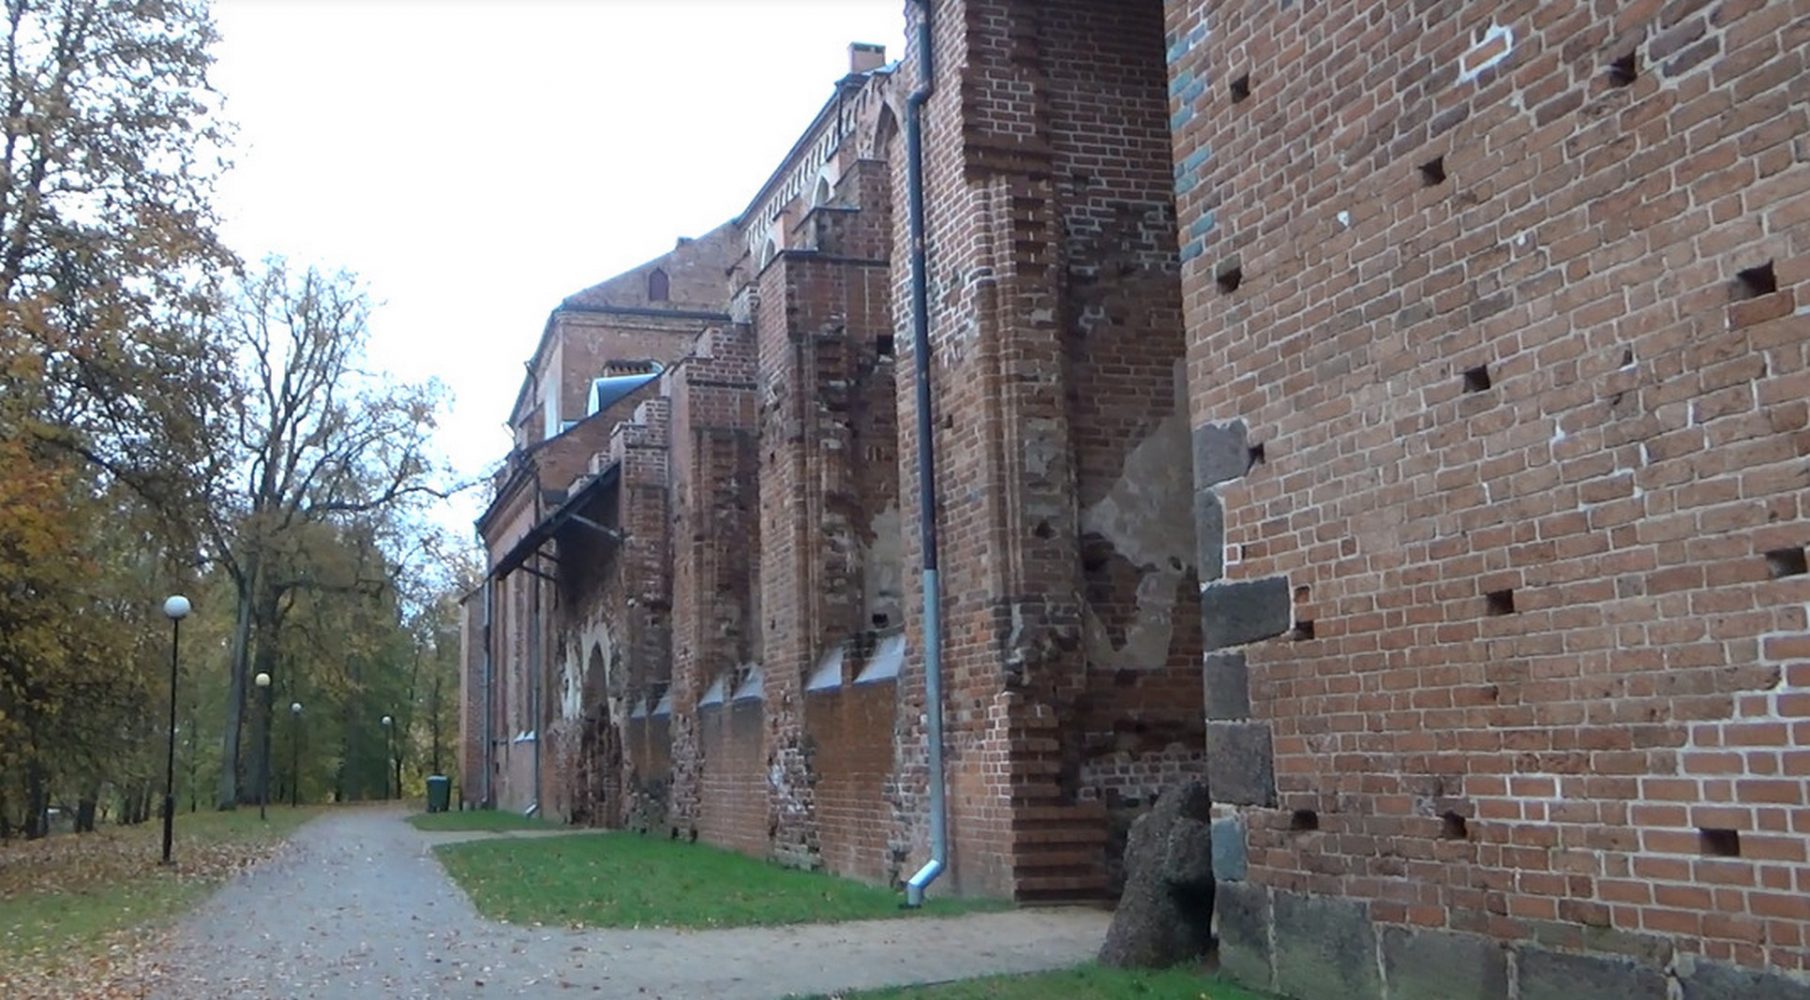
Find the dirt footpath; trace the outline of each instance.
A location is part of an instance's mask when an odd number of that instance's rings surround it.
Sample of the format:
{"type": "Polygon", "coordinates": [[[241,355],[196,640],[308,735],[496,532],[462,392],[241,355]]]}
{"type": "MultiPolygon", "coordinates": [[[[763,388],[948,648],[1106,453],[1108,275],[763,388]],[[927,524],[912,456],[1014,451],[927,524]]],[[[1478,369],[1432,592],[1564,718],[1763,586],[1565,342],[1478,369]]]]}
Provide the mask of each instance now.
{"type": "Polygon", "coordinates": [[[156,996],[179,1000],[207,997],[306,998],[599,996],[608,997],[768,1000],[785,996],[1065,967],[1087,961],[1097,951],[1109,916],[1093,910],[1044,910],[787,927],[701,931],[536,929],[495,923],[480,917],[431,855],[431,844],[470,837],[422,834],[405,823],[400,809],[359,809],[332,812],[300,828],[281,858],[261,866],[224,888],[178,925],[156,996]]]}

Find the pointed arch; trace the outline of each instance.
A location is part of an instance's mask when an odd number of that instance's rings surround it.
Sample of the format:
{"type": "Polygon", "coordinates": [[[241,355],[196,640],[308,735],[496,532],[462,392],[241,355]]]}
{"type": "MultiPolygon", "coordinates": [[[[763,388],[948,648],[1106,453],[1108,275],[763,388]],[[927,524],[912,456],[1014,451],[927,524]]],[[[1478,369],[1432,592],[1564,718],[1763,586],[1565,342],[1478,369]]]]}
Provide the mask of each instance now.
{"type": "Polygon", "coordinates": [[[670,277],[663,269],[657,268],[648,274],[647,283],[647,301],[652,302],[665,302],[670,300],[670,277]]]}
{"type": "Polygon", "coordinates": [[[899,130],[898,120],[891,106],[887,105],[880,110],[873,135],[872,148],[872,157],[876,159],[888,159],[899,130]]]}

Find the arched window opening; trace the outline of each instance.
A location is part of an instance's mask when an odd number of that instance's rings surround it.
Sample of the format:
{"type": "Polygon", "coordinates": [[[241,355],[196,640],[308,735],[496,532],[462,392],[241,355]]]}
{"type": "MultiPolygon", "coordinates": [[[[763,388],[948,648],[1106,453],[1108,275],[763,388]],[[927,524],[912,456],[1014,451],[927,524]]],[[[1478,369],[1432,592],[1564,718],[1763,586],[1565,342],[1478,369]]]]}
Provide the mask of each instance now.
{"type": "Polygon", "coordinates": [[[647,281],[647,298],[649,302],[664,302],[670,299],[670,278],[663,269],[656,269],[649,274],[647,281]]]}
{"type": "Polygon", "coordinates": [[[887,159],[894,139],[898,132],[898,122],[890,106],[880,110],[874,133],[872,155],[873,159],[887,159]]]}
{"type": "Polygon", "coordinates": [[[827,205],[832,200],[833,194],[830,183],[827,177],[820,177],[813,198],[813,206],[820,206],[827,205]]]}

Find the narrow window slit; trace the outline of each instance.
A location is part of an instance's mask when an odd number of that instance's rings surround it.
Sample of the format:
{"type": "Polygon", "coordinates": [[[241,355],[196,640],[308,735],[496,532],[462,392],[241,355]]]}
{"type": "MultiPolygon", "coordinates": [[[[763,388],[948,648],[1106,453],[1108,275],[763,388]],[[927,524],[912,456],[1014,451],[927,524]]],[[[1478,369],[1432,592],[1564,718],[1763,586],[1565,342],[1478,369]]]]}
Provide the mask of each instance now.
{"type": "Polygon", "coordinates": [[[1614,87],[1625,87],[1631,85],[1638,77],[1639,69],[1637,52],[1631,51],[1610,63],[1606,71],[1608,82],[1614,87]]]}
{"type": "Polygon", "coordinates": [[[1715,828],[1699,828],[1700,847],[1702,855],[1714,857],[1741,857],[1739,832],[1733,829],[1715,828]]]}
{"type": "Polygon", "coordinates": [[[1778,289],[1773,263],[1768,261],[1761,265],[1738,272],[1735,293],[1736,301],[1761,297],[1775,293],[1778,289]]]}
{"type": "Polygon", "coordinates": [[[1222,293],[1228,294],[1237,290],[1242,281],[1242,272],[1241,267],[1233,266],[1222,270],[1216,276],[1217,286],[1222,293]]]}
{"type": "Polygon", "coordinates": [[[1423,187],[1434,187],[1444,183],[1447,177],[1442,154],[1423,164],[1418,169],[1423,187]]]}
{"type": "Polygon", "coordinates": [[[1234,103],[1242,102],[1251,95],[1250,75],[1246,73],[1233,80],[1230,85],[1230,95],[1234,103]]]}
{"type": "Polygon", "coordinates": [[[1481,392],[1490,389],[1493,383],[1487,366],[1480,365],[1466,370],[1463,374],[1464,387],[1466,392],[1481,392]]]}
{"type": "Polygon", "coordinates": [[[1489,614],[1498,616],[1511,614],[1515,612],[1515,606],[1514,591],[1510,588],[1488,592],[1486,596],[1486,605],[1489,614]]]}
{"type": "Polygon", "coordinates": [[[1810,573],[1810,559],[1807,559],[1806,549],[1801,547],[1772,550],[1765,553],[1765,557],[1771,578],[1778,579],[1810,573]]]}

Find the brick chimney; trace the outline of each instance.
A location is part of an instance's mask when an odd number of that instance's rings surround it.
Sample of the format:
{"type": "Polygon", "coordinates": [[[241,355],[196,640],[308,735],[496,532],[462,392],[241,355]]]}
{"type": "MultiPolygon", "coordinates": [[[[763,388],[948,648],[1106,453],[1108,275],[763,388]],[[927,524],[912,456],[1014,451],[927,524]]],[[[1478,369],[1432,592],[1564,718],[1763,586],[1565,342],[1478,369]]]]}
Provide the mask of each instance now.
{"type": "Polygon", "coordinates": [[[886,63],[886,54],[884,45],[855,42],[849,45],[850,74],[864,74],[883,67],[886,63]]]}

